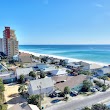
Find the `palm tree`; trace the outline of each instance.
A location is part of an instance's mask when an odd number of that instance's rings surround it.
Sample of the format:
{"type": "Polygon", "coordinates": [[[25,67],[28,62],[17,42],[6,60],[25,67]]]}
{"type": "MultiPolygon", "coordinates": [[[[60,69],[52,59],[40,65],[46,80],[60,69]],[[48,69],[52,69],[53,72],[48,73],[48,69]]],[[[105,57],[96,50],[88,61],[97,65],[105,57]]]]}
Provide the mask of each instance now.
{"type": "Polygon", "coordinates": [[[104,84],[105,84],[105,80],[109,79],[108,78],[107,76],[102,76],[104,77],[100,78],[104,80],[104,84]]]}
{"type": "Polygon", "coordinates": [[[102,77],[100,76],[98,76],[99,82],[102,77]]]}
{"type": "Polygon", "coordinates": [[[20,94],[25,94],[23,93],[27,90],[26,85],[23,84],[19,86],[21,87],[18,88],[18,92],[22,93],[20,94]]]}

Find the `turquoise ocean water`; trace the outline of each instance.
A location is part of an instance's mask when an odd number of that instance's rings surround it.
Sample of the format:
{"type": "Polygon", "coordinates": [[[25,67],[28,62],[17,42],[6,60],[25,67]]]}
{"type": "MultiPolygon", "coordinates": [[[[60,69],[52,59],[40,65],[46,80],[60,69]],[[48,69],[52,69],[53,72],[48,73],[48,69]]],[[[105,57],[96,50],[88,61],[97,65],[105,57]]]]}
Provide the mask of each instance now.
{"type": "Polygon", "coordinates": [[[48,54],[60,56],[72,58],[76,58],[78,59],[92,61],[97,62],[106,63],[110,64],[110,45],[20,45],[19,48],[21,50],[29,51],[32,52],[44,54],[48,54]]]}

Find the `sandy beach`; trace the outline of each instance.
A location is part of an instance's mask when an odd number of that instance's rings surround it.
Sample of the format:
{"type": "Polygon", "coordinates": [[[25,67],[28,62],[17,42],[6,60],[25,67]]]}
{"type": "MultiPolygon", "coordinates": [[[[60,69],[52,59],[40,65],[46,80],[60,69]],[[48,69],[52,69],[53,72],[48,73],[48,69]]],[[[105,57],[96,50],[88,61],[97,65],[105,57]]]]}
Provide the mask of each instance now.
{"type": "Polygon", "coordinates": [[[64,59],[68,59],[70,63],[71,62],[78,62],[82,61],[90,64],[96,64],[102,66],[108,66],[109,64],[97,62],[90,61],[84,60],[73,58],[71,58],[59,56],[46,54],[42,54],[28,51],[20,50],[19,51],[19,52],[23,52],[31,54],[39,57],[40,55],[44,56],[55,57],[53,58],[64,59]]]}

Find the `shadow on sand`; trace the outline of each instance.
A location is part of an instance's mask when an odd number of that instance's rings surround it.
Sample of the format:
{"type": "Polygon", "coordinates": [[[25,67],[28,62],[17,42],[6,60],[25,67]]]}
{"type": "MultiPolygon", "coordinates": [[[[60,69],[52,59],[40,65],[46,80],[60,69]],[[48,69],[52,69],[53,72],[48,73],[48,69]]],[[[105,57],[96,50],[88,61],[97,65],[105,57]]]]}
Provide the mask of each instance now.
{"type": "Polygon", "coordinates": [[[26,100],[20,96],[18,96],[13,98],[10,100],[6,102],[9,104],[13,104],[22,103],[26,102],[26,100]]]}

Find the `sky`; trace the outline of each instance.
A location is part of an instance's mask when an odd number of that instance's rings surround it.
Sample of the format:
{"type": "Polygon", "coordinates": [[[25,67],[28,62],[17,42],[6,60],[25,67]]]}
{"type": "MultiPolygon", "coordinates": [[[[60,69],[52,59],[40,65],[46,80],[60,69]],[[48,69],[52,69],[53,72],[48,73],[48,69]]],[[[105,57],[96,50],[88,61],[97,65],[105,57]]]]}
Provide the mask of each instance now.
{"type": "Polygon", "coordinates": [[[3,37],[3,31],[5,26],[10,26],[12,30],[13,29],[16,30],[16,35],[19,42],[19,44],[34,44],[32,45],[39,44],[110,44],[110,0],[0,0],[0,37],[3,37]]]}

